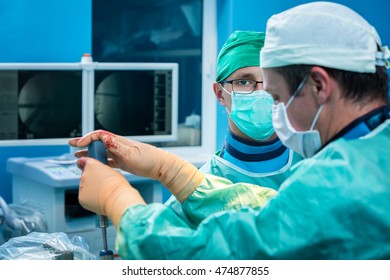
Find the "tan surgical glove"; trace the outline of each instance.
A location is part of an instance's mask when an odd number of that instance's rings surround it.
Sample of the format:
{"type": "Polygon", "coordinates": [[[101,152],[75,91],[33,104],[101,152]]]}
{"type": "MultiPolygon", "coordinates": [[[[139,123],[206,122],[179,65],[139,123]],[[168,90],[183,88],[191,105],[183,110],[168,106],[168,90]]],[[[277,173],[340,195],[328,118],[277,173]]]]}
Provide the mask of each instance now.
{"type": "Polygon", "coordinates": [[[117,171],[108,166],[103,164],[95,159],[83,157],[78,160],[77,164],[83,171],[80,179],[79,200],[80,204],[86,209],[101,215],[107,215],[117,229],[121,218],[125,210],[129,207],[139,204],[146,204],[145,202],[137,190],[131,186],[125,177],[117,171]]]}
{"type": "MultiPolygon", "coordinates": [[[[101,140],[106,148],[110,166],[121,169],[139,176],[151,178],[159,181],[177,198],[179,202],[183,202],[193,191],[200,183],[204,179],[205,175],[201,172],[192,164],[179,157],[164,150],[151,145],[131,140],[103,130],[98,130],[88,134],[81,138],[76,138],[69,140],[69,145],[80,148],[87,147],[92,141],[101,140]]],[[[75,152],[76,157],[86,156],[86,151],[75,152]]]]}

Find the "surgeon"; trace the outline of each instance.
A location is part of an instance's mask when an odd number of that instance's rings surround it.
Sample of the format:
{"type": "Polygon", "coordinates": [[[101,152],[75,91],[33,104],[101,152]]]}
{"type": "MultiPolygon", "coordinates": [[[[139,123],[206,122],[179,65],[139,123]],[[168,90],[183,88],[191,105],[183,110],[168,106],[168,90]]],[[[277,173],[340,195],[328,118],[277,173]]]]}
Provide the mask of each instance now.
{"type": "MultiPolygon", "coordinates": [[[[195,228],[189,227],[172,209],[161,204],[146,205],[133,187],[116,171],[91,158],[81,157],[77,163],[83,170],[80,186],[79,201],[86,209],[108,215],[118,230],[116,245],[122,258],[129,259],[390,259],[390,210],[388,206],[390,199],[390,124],[387,68],[389,64],[389,50],[383,45],[374,27],[354,11],[342,5],[330,2],[313,2],[298,6],[271,17],[267,23],[265,44],[260,54],[265,90],[271,92],[276,101],[273,107],[273,125],[278,136],[284,144],[307,157],[295,165],[293,174],[282,183],[278,193],[261,209],[246,208],[216,212],[205,219],[195,228]]],[[[70,145],[84,147],[94,140],[102,139],[112,159],[118,166],[145,176],[160,180],[182,204],[183,211],[187,211],[186,204],[201,190],[207,188],[228,188],[232,184],[229,180],[214,182],[212,176],[203,173],[187,162],[158,148],[132,141],[124,143],[123,138],[106,132],[97,131],[78,139],[70,139],[70,145]]],[[[250,186],[246,183],[235,183],[237,187],[250,186]]]]}
{"type": "MultiPolygon", "coordinates": [[[[200,168],[202,172],[226,178],[234,183],[245,182],[278,190],[282,182],[289,176],[291,166],[303,158],[300,155],[285,147],[277,137],[274,131],[272,123],[272,106],[274,101],[271,95],[263,89],[263,79],[260,67],[260,51],[264,44],[265,33],[253,31],[235,31],[229,37],[221,49],[217,59],[217,68],[216,81],[213,85],[214,93],[219,103],[226,108],[228,119],[228,129],[224,146],[205,165],[200,168]]],[[[191,217],[197,216],[204,219],[209,211],[210,204],[217,204],[213,206],[214,212],[219,202],[219,197],[226,197],[223,193],[230,192],[230,189],[213,190],[214,195],[209,197],[211,201],[200,197],[196,204],[192,206],[191,217]]],[[[277,194],[273,191],[264,189],[264,197],[253,196],[249,193],[248,200],[259,199],[258,201],[252,201],[251,205],[262,205],[271,197],[277,194]]],[[[179,202],[173,196],[165,203],[176,211],[182,218],[186,220],[179,202]]],[[[241,195],[231,199],[243,200],[242,193],[241,195]]],[[[222,201],[221,210],[228,209],[222,201]]],[[[237,196],[233,191],[232,196],[237,196]]]]}

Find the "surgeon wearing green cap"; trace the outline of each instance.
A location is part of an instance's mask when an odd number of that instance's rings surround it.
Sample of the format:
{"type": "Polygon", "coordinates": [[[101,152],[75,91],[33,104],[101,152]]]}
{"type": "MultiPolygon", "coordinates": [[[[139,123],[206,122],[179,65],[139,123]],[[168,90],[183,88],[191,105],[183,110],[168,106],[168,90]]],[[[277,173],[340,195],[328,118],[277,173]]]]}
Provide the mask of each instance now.
{"type": "MultiPolygon", "coordinates": [[[[228,128],[224,145],[200,170],[205,173],[223,177],[234,183],[245,182],[278,190],[283,181],[290,175],[290,167],[303,158],[300,155],[285,147],[275,134],[272,122],[272,106],[274,101],[271,95],[263,90],[263,80],[260,65],[260,51],[264,44],[265,32],[243,31],[232,32],[220,51],[217,60],[217,70],[216,81],[213,85],[214,93],[219,103],[226,108],[228,120],[228,128]]],[[[211,196],[199,196],[199,200],[191,206],[192,212],[190,216],[193,222],[196,216],[205,218],[211,205],[216,209],[218,204],[224,205],[223,198],[228,195],[237,196],[236,192],[229,189],[223,189],[211,196]]],[[[186,215],[184,215],[180,204],[173,195],[165,204],[174,209],[177,214],[186,220],[186,215]]],[[[265,198],[273,196],[274,192],[266,192],[265,198]]],[[[252,206],[259,197],[253,196],[252,206]]],[[[236,199],[242,200],[242,195],[236,199]]],[[[261,202],[265,201],[262,197],[261,202]]]]}

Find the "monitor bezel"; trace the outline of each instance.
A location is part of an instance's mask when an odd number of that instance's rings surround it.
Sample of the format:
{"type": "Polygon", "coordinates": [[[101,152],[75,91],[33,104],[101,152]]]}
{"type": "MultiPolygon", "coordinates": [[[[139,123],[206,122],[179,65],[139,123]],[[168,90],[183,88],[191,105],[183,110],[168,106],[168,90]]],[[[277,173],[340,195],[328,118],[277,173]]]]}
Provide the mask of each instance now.
{"type": "MultiPolygon", "coordinates": [[[[81,71],[82,75],[82,118],[81,122],[82,126],[82,136],[94,130],[94,100],[95,92],[94,77],[95,71],[104,71],[108,70],[119,71],[144,70],[168,70],[172,71],[172,91],[171,106],[172,110],[171,115],[171,133],[166,135],[133,135],[135,136],[121,135],[127,138],[143,142],[152,143],[174,141],[177,139],[178,120],[178,92],[179,72],[177,63],[119,63],[82,62],[78,63],[0,63],[0,71],[23,71],[27,70],[44,71],[81,71]]],[[[0,140],[0,146],[23,146],[46,145],[67,145],[69,138],[44,138],[40,139],[14,139],[0,140]]]]}

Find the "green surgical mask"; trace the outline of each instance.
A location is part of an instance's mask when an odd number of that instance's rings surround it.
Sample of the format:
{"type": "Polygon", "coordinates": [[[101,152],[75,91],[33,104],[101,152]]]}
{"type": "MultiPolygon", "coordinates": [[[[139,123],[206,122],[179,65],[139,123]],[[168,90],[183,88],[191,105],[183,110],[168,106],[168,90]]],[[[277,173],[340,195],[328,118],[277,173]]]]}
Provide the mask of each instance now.
{"type": "Polygon", "coordinates": [[[243,133],[256,140],[265,140],[271,136],[274,132],[272,121],[272,107],[274,100],[270,94],[263,90],[253,91],[251,94],[238,94],[234,92],[231,93],[232,99],[232,105],[230,115],[230,117],[235,124],[243,133]]]}

